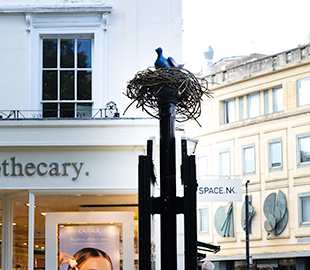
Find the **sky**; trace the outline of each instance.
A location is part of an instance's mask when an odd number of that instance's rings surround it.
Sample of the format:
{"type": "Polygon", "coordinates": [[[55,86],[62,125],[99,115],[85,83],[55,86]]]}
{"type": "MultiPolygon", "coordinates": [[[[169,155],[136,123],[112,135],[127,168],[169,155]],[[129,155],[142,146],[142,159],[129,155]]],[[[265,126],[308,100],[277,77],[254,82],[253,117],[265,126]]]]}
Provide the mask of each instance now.
{"type": "Polygon", "coordinates": [[[183,0],[183,63],[185,63],[185,68],[193,72],[200,72],[204,59],[203,54],[207,49],[210,44],[214,51],[213,63],[225,57],[243,55],[248,55],[254,53],[258,53],[270,55],[295,48],[299,45],[307,44],[310,31],[310,1],[306,0],[285,1],[274,0],[183,0]]]}

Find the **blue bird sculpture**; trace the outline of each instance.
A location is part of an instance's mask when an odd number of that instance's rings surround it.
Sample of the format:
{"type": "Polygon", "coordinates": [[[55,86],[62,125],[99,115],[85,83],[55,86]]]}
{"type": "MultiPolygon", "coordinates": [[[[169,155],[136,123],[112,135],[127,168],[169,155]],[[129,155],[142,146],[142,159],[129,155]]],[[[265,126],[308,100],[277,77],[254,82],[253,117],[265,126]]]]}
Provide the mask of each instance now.
{"type": "Polygon", "coordinates": [[[156,69],[164,68],[175,67],[180,67],[180,68],[184,66],[183,64],[181,65],[176,62],[172,57],[168,57],[168,59],[166,59],[163,55],[163,51],[161,47],[160,47],[155,50],[156,51],[158,56],[154,64],[156,69]]]}

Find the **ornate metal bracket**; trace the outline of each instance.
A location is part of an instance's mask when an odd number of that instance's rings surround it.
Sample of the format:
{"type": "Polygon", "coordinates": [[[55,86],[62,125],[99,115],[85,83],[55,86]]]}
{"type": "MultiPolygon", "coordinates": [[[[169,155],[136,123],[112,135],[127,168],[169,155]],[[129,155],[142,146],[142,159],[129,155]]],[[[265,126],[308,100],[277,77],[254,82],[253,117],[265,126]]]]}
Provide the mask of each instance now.
{"type": "Polygon", "coordinates": [[[120,115],[118,111],[116,103],[112,101],[110,101],[106,104],[105,113],[105,117],[108,118],[116,118],[120,116],[120,115]]]}

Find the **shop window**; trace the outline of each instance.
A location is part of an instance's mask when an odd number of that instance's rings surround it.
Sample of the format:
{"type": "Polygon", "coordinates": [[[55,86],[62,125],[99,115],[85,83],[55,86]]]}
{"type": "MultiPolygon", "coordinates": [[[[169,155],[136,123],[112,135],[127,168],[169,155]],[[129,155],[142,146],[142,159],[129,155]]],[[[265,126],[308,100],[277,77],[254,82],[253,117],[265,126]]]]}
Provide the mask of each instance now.
{"type": "Polygon", "coordinates": [[[248,117],[251,118],[256,117],[260,115],[260,98],[259,93],[256,93],[248,95],[248,117]]]}
{"type": "Polygon", "coordinates": [[[13,213],[12,227],[13,233],[13,244],[12,265],[12,269],[27,269],[28,265],[28,242],[29,244],[28,233],[28,193],[27,195],[19,197],[12,199],[13,213]]]}
{"type": "Polygon", "coordinates": [[[297,135],[297,166],[300,167],[306,166],[310,166],[310,133],[303,133],[305,134],[301,134],[297,135]]]}
{"type": "Polygon", "coordinates": [[[230,151],[228,150],[223,150],[219,152],[219,175],[222,177],[228,177],[229,179],[230,173],[230,151]]]}
{"type": "MultiPolygon", "coordinates": [[[[123,269],[124,264],[132,264],[132,269],[138,267],[138,200],[137,195],[108,195],[66,194],[63,189],[58,195],[52,195],[48,192],[43,192],[44,195],[36,195],[21,190],[12,192],[5,191],[5,200],[4,205],[5,220],[1,220],[3,232],[0,232],[2,242],[5,260],[1,262],[1,269],[26,269],[30,268],[28,264],[33,262],[34,269],[56,269],[67,270],[69,262],[67,253],[73,256],[78,251],[85,252],[84,248],[91,248],[91,252],[106,252],[108,260],[113,264],[113,269],[123,269]],[[29,207],[30,197],[34,199],[29,207]]],[[[0,218],[3,211],[0,210],[0,218]]],[[[74,258],[78,261],[78,255],[74,258]]]]}
{"type": "Polygon", "coordinates": [[[301,106],[308,105],[310,104],[310,78],[306,78],[297,81],[297,106],[301,106]]]}
{"type": "Polygon", "coordinates": [[[298,194],[299,206],[299,222],[300,226],[310,226],[310,194],[309,192],[307,193],[302,193],[298,194]]]}
{"type": "Polygon", "coordinates": [[[36,195],[36,213],[38,213],[35,225],[35,232],[39,232],[39,235],[35,235],[35,244],[39,250],[43,241],[50,252],[40,259],[44,260],[45,265],[49,265],[53,269],[57,269],[64,270],[68,269],[68,263],[62,263],[62,255],[66,252],[73,256],[78,252],[82,252],[86,247],[106,253],[113,266],[113,269],[123,269],[123,264],[128,258],[128,254],[134,254],[136,264],[138,259],[137,234],[137,214],[138,208],[136,195],[124,195],[106,196],[77,194],[75,195],[36,195]],[[57,259],[52,255],[59,252],[59,256],[57,259]],[[129,244],[128,240],[134,244],[127,250],[129,244]],[[130,236],[128,235],[128,228],[130,231],[130,236]],[[47,230],[50,234],[44,234],[47,230]],[[131,228],[128,224],[132,224],[131,228]]]}
{"type": "Polygon", "coordinates": [[[273,89],[273,108],[274,112],[284,111],[283,110],[283,89],[282,87],[278,87],[273,89]]]}
{"type": "Polygon", "coordinates": [[[201,179],[207,178],[208,172],[208,161],[207,156],[200,156],[202,157],[198,157],[198,178],[201,179]]]}
{"type": "Polygon", "coordinates": [[[209,232],[209,209],[207,208],[201,208],[203,209],[199,209],[199,221],[200,219],[199,225],[199,229],[200,233],[204,233],[208,234],[209,232]]]}
{"type": "Polygon", "coordinates": [[[246,145],[242,146],[243,164],[243,174],[245,175],[254,174],[255,172],[255,151],[254,144],[248,144],[250,145],[246,145]]]}
{"type": "MultiPolygon", "coordinates": [[[[3,222],[2,215],[2,199],[0,199],[0,225],[1,223],[0,230],[0,240],[1,244],[3,242],[2,235],[2,226],[3,222]]],[[[2,265],[2,262],[0,258],[0,268],[0,269],[4,269],[2,265]]],[[[1,245],[0,252],[0,257],[1,259],[2,257],[2,247],[1,245]]]]}
{"type": "Polygon", "coordinates": [[[278,139],[273,139],[268,141],[268,148],[269,166],[269,171],[277,170],[282,169],[282,159],[283,161],[282,154],[282,139],[280,138],[276,138],[278,139]]]}
{"type": "Polygon", "coordinates": [[[224,104],[224,122],[226,123],[230,123],[235,122],[236,118],[235,103],[235,99],[231,99],[233,100],[225,101],[224,104]]]}
{"type": "Polygon", "coordinates": [[[92,39],[88,38],[84,39],[80,38],[60,39],[43,39],[42,74],[42,97],[43,117],[91,117],[92,115],[92,39]]]}

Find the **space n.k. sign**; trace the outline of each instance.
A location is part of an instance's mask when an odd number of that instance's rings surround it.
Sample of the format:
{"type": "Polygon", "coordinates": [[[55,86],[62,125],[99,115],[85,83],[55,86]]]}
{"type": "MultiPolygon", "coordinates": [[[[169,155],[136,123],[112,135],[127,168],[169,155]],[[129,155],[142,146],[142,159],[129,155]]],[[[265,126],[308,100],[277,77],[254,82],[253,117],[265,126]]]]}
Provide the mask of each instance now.
{"type": "Polygon", "coordinates": [[[231,202],[242,201],[242,179],[217,179],[215,180],[198,180],[198,184],[197,197],[198,202],[231,202]]]}

